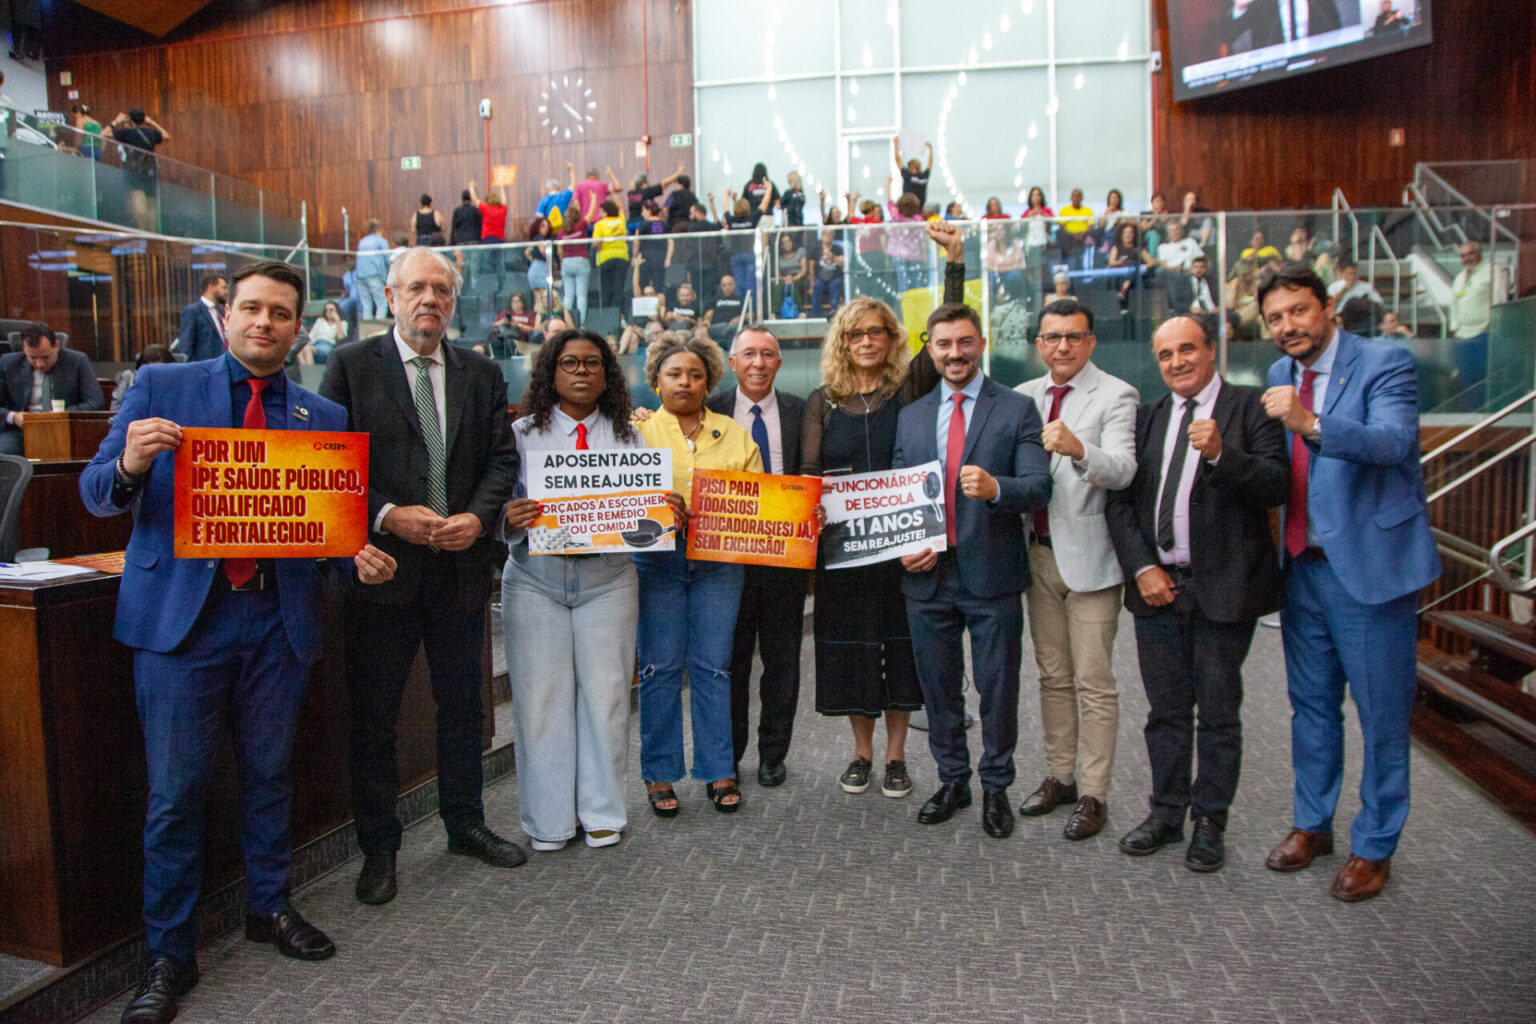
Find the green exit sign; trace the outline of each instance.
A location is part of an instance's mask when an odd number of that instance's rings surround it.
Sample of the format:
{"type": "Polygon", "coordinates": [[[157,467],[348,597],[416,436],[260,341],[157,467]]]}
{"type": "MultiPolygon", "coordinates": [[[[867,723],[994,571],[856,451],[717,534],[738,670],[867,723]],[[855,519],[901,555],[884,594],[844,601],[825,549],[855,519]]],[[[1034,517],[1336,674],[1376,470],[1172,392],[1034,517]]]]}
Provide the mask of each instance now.
{"type": "Polygon", "coordinates": [[[421,167],[421,160],[420,156],[407,156],[401,158],[401,170],[419,170],[421,167]]]}
{"type": "Polygon", "coordinates": [[[693,137],[691,133],[673,133],[670,138],[670,143],[672,148],[684,148],[692,146],[693,142],[693,137]]]}

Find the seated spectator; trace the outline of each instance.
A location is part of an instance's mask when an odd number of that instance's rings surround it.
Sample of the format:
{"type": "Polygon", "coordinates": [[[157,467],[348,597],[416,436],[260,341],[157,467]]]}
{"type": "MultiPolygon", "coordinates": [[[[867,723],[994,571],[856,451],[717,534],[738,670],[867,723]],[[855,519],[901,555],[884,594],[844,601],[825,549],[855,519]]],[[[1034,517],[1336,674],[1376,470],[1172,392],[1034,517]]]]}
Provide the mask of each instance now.
{"type": "Polygon", "coordinates": [[[1156,258],[1161,259],[1160,248],[1167,236],[1165,224],[1167,219],[1166,195],[1158,190],[1151,197],[1149,210],[1143,212],[1138,222],[1138,226],[1142,233],[1145,247],[1156,258]]]}
{"type": "Polygon", "coordinates": [[[1028,345],[1030,337],[1030,317],[1025,303],[1000,286],[995,293],[991,307],[991,337],[994,343],[1022,348],[1028,345]]]}
{"type": "Polygon", "coordinates": [[[134,368],[121,370],[114,377],[114,389],[109,411],[115,412],[119,409],[129,388],[133,385],[138,370],[148,363],[173,363],[177,360],[168,345],[152,344],[145,347],[136,357],[134,368]]]}
{"type": "Polygon", "coordinates": [[[491,328],[487,343],[493,358],[502,359],[511,357],[514,353],[521,354],[534,333],[537,320],[536,314],[528,308],[522,292],[515,292],[510,296],[508,308],[498,315],[491,328]]]}
{"type": "Polygon", "coordinates": [[[1379,336],[1388,339],[1404,339],[1413,337],[1411,330],[1405,325],[1401,323],[1398,313],[1394,311],[1388,310],[1383,313],[1379,322],[1379,336]]]}
{"type": "Polygon", "coordinates": [[[1071,280],[1067,273],[1059,271],[1053,275],[1053,292],[1049,302],[1062,301],[1078,301],[1077,297],[1071,290],[1071,280]]]}
{"type": "Polygon", "coordinates": [[[1369,294],[1359,293],[1348,299],[1338,306],[1335,318],[1336,325],[1344,330],[1362,337],[1371,337],[1377,333],[1377,326],[1383,315],[1383,305],[1373,292],[1369,294]]]}
{"type": "Polygon", "coordinates": [[[1255,229],[1250,239],[1248,247],[1242,250],[1239,259],[1252,260],[1259,263],[1282,259],[1281,254],[1277,249],[1267,243],[1265,232],[1261,229],[1255,229]]]}
{"type": "Polygon", "coordinates": [[[1071,193],[1071,202],[1060,211],[1060,224],[1057,237],[1062,259],[1070,261],[1081,253],[1087,244],[1088,233],[1093,224],[1092,209],[1084,205],[1082,189],[1074,188],[1071,193]]]}
{"type": "Polygon", "coordinates": [[[795,319],[801,317],[809,299],[808,283],[809,279],[809,263],[799,232],[784,232],[779,235],[774,255],[774,286],[769,297],[770,313],[782,319],[795,319]]]}
{"type": "Polygon", "coordinates": [[[1358,264],[1347,258],[1341,258],[1336,265],[1340,276],[1328,285],[1328,293],[1334,300],[1336,312],[1354,298],[1365,298],[1379,305],[1384,301],[1371,284],[1359,278],[1358,264]]]}
{"type": "Polygon", "coordinates": [[[664,299],[657,295],[653,287],[647,285],[642,294],[637,294],[633,301],[636,308],[643,305],[654,306],[657,315],[640,314],[632,311],[630,319],[621,334],[614,350],[621,355],[635,352],[643,345],[647,346],[663,333],[663,326],[660,314],[664,312],[664,299]]]}
{"type": "Polygon", "coordinates": [[[824,189],[819,189],[818,193],[822,224],[830,226],[845,223],[842,209],[834,204],[829,208],[826,204],[826,194],[824,189]]]}
{"type": "Polygon", "coordinates": [[[1090,236],[1107,257],[1108,248],[1113,244],[1115,229],[1120,221],[1126,219],[1123,196],[1120,190],[1112,188],[1107,194],[1105,209],[1095,220],[1090,236]]]}
{"type": "Polygon", "coordinates": [[[309,330],[310,344],[299,353],[299,365],[324,365],[335,347],[346,340],[348,326],[337,301],[326,301],[321,316],[314,321],[309,330]]]}
{"type": "MultiPolygon", "coordinates": [[[[893,226],[888,233],[887,252],[894,266],[898,292],[923,287],[927,284],[923,254],[926,231],[920,225],[924,222],[918,197],[909,192],[903,192],[895,202],[888,200],[886,206],[893,226]]],[[[893,178],[887,177],[886,190],[889,196],[893,178]]]]}
{"type": "Polygon", "coordinates": [[[1187,236],[1193,238],[1202,248],[1213,244],[1216,224],[1215,219],[1210,216],[1211,211],[1199,203],[1197,192],[1192,190],[1185,193],[1183,201],[1183,211],[1180,218],[1187,236]]]}
{"type": "Polygon", "coordinates": [[[719,282],[719,295],[704,316],[702,323],[710,337],[725,348],[734,337],[740,324],[744,308],[743,298],[737,294],[736,282],[731,275],[724,275],[719,282]]]}
{"type": "Polygon", "coordinates": [[[944,208],[943,219],[947,221],[968,219],[964,206],[957,201],[952,201],[944,208]]]}
{"type": "Polygon", "coordinates": [[[1233,339],[1247,341],[1258,340],[1261,336],[1260,312],[1257,295],[1258,267],[1251,261],[1239,261],[1234,267],[1234,273],[1224,287],[1224,301],[1227,311],[1227,316],[1233,339]]]}
{"type": "Polygon", "coordinates": [[[814,265],[814,275],[810,311],[812,317],[832,317],[842,304],[844,293],[845,248],[836,229],[824,228],[819,234],[818,242],[810,257],[814,265]]]}
{"type": "Polygon", "coordinates": [[[1383,35],[1393,32],[1406,32],[1411,26],[1411,21],[1395,9],[1391,0],[1382,0],[1379,12],[1369,32],[1373,36],[1383,35]]]}
{"type": "Polygon", "coordinates": [[[1007,220],[1009,216],[1003,209],[1000,198],[996,196],[991,196],[986,201],[983,214],[981,220],[1007,220]]]}
{"type": "Polygon", "coordinates": [[[1118,286],[1122,300],[1126,299],[1132,287],[1139,285],[1145,269],[1156,264],[1142,246],[1136,224],[1131,221],[1124,221],[1117,230],[1114,242],[1108,254],[1108,266],[1112,268],[1123,267],[1132,268],[1132,273],[1118,286]]]}
{"type": "Polygon", "coordinates": [[[925,221],[935,221],[944,219],[941,214],[940,208],[937,203],[931,203],[924,206],[922,210],[922,219],[925,221]]]}
{"type": "Polygon", "coordinates": [[[1175,218],[1167,221],[1164,225],[1167,236],[1160,246],[1156,258],[1158,264],[1168,273],[1179,273],[1187,271],[1193,258],[1204,255],[1203,250],[1195,240],[1184,236],[1185,227],[1182,221],[1175,218]]]}
{"type": "Polygon", "coordinates": [[[664,329],[685,334],[689,334],[702,323],[703,314],[696,290],[692,284],[685,281],[677,287],[673,295],[659,314],[664,329]]]}
{"type": "MultiPolygon", "coordinates": [[[[1004,288],[1013,298],[1022,300],[1026,293],[1025,271],[1026,258],[1022,244],[1014,225],[1006,223],[987,226],[986,232],[990,281],[989,286],[995,291],[1004,288]]],[[[1043,221],[1035,222],[1043,225],[1043,221]]]]}
{"type": "Polygon", "coordinates": [[[1311,267],[1326,283],[1332,280],[1334,271],[1333,262],[1329,253],[1318,248],[1306,224],[1298,224],[1292,231],[1285,252],[1285,260],[1304,263],[1311,267]]]}
{"type": "Polygon", "coordinates": [[[1207,275],[1208,265],[1207,257],[1202,253],[1190,261],[1189,270],[1172,273],[1167,285],[1171,315],[1180,315],[1187,313],[1198,315],[1213,313],[1217,308],[1207,275]]]}
{"type": "MultiPolygon", "coordinates": [[[[1054,217],[1053,211],[1046,205],[1044,192],[1038,185],[1030,189],[1027,195],[1026,209],[1020,216],[1027,224],[1024,241],[1032,256],[1037,257],[1028,260],[1031,266],[1038,263],[1038,251],[1044,248],[1049,243],[1051,227],[1050,218],[1054,217]]],[[[996,201],[994,197],[988,201],[988,213],[983,219],[991,219],[992,202],[996,201]]],[[[1000,200],[995,208],[1000,215],[1002,210],[1000,200]]]]}

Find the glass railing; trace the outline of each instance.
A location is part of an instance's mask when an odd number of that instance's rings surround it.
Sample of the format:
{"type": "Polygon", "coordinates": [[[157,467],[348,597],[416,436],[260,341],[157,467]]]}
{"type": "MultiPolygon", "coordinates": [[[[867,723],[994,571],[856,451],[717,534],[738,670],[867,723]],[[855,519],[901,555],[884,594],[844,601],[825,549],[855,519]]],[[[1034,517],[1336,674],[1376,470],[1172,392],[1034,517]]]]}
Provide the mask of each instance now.
{"type": "Polygon", "coordinates": [[[99,134],[41,120],[31,113],[0,106],[4,122],[0,140],[0,201],[118,225],[142,232],[230,242],[295,246],[305,239],[304,202],[255,187],[246,182],[104,138],[99,134]]]}

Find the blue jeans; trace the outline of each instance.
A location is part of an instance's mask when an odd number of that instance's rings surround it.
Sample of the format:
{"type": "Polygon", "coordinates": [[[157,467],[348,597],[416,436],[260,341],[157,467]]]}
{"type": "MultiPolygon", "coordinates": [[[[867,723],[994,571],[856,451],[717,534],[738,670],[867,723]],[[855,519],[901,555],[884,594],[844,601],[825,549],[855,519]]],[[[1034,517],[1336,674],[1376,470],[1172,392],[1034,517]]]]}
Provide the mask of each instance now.
{"type": "MultiPolygon", "coordinates": [[[[737,284],[737,294],[743,296],[756,293],[756,285],[754,255],[750,252],[732,254],[729,261],[732,275],[737,284]]],[[[771,314],[777,317],[777,309],[771,314]]],[[[756,318],[763,319],[764,315],[756,318]]]]}
{"type": "Polygon", "coordinates": [[[621,830],[626,826],[625,793],[627,775],[629,687],[634,667],[639,587],[630,556],[621,554],[587,558],[529,555],[525,544],[518,543],[505,565],[502,580],[503,627],[513,701],[515,754],[521,826],[533,839],[554,842],[573,838],[578,820],[585,830],[621,830]]]}
{"type": "Polygon", "coordinates": [[[641,774],[646,782],[675,782],[685,777],[681,692],[685,666],[690,680],[690,705],[693,735],[693,778],[710,783],[735,776],[731,720],[731,660],[735,623],[745,575],[742,565],[687,560],[682,550],[633,556],[643,596],[638,629],[641,774]]]}
{"type": "Polygon", "coordinates": [[[385,279],[381,277],[366,277],[358,276],[361,315],[363,319],[383,319],[389,312],[385,290],[385,279]]]}
{"type": "Polygon", "coordinates": [[[567,310],[576,312],[578,325],[584,324],[588,309],[591,263],[587,257],[562,257],[561,262],[561,273],[563,285],[563,300],[567,310]]]}
{"type": "Polygon", "coordinates": [[[830,316],[836,313],[842,303],[844,278],[840,275],[829,280],[817,276],[813,286],[810,313],[813,317],[830,316]],[[823,306],[829,299],[829,308],[823,313],[823,306]]]}

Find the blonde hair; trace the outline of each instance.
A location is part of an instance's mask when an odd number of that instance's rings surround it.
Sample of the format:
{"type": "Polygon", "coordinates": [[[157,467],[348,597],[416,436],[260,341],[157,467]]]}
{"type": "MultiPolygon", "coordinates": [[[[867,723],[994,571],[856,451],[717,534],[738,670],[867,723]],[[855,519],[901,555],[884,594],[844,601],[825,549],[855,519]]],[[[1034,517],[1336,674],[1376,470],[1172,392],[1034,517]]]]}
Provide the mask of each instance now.
{"type": "Polygon", "coordinates": [[[823,341],[820,369],[827,397],[834,404],[840,404],[858,391],[853,361],[850,353],[848,336],[869,313],[876,314],[890,335],[890,344],[882,371],[880,394],[885,398],[892,396],[903,381],[908,368],[907,333],[891,307],[881,301],[861,296],[848,301],[833,318],[823,341]]]}
{"type": "Polygon", "coordinates": [[[645,362],[645,378],[648,386],[654,391],[659,391],[659,376],[662,364],[670,357],[681,352],[691,353],[700,359],[706,371],[706,391],[712,391],[724,376],[726,361],[720,346],[711,339],[696,337],[681,332],[663,331],[649,342],[645,362]]]}
{"type": "Polygon", "coordinates": [[[803,180],[798,171],[791,170],[787,173],[786,178],[787,183],[792,189],[803,190],[803,180]]]}
{"type": "Polygon", "coordinates": [[[739,219],[743,219],[749,216],[751,208],[749,201],[745,198],[738,198],[733,205],[732,212],[735,217],[739,219]]]}

